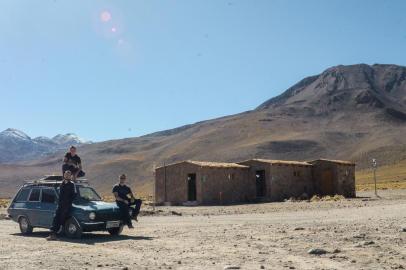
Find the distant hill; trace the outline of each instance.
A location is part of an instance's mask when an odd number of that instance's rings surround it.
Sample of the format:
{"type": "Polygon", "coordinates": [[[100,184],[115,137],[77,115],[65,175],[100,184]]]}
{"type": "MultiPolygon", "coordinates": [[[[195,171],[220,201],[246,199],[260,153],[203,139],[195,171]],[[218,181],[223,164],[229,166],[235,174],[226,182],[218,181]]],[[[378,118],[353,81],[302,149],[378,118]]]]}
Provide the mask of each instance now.
{"type": "Polygon", "coordinates": [[[90,142],[78,137],[77,135],[70,133],[64,135],[60,134],[52,138],[44,137],[31,138],[21,130],[10,128],[0,132],[0,163],[5,163],[10,164],[20,161],[26,161],[34,159],[39,159],[39,157],[43,157],[56,152],[62,149],[66,149],[70,145],[78,145],[90,143],[90,142]]]}
{"type": "MultiPolygon", "coordinates": [[[[338,66],[330,68],[318,75],[305,78],[278,96],[270,99],[251,111],[189,125],[136,138],[109,141],[80,146],[79,153],[83,160],[89,178],[100,191],[109,192],[111,186],[119,173],[127,173],[138,189],[150,191],[154,166],[161,166],[164,162],[169,163],[186,159],[224,161],[238,161],[254,157],[263,158],[306,160],[317,158],[328,158],[352,160],[358,163],[358,168],[367,168],[372,157],[377,158],[380,164],[391,164],[406,159],[406,82],[406,67],[391,65],[360,65],[338,66]]],[[[59,172],[61,154],[54,154],[40,160],[17,166],[0,167],[0,197],[9,190],[13,190],[25,178],[36,176],[54,171],[59,172]]]]}

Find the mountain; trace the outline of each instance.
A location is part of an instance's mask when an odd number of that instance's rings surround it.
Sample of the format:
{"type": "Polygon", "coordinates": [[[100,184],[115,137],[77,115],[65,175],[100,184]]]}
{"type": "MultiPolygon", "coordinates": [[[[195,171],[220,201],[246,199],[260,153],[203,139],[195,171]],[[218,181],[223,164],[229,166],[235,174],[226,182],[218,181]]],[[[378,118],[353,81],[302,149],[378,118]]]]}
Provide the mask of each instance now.
{"type": "Polygon", "coordinates": [[[77,145],[91,143],[80,138],[76,135],[71,133],[64,135],[58,135],[51,139],[47,137],[37,137],[33,139],[23,132],[19,130],[10,128],[0,132],[0,149],[1,153],[0,158],[0,163],[12,163],[36,159],[43,157],[61,150],[72,144],[77,145]]]}
{"type": "MultiPolygon", "coordinates": [[[[135,138],[109,141],[80,146],[79,151],[89,180],[103,193],[109,193],[112,185],[120,173],[127,173],[138,191],[151,192],[154,167],[186,159],[222,161],[237,161],[255,157],[259,158],[280,159],[309,160],[317,158],[327,158],[351,160],[355,161],[359,169],[368,167],[372,157],[377,159],[380,165],[396,163],[406,159],[406,85],[406,67],[391,65],[360,65],[338,66],[330,68],[317,75],[305,78],[278,96],[268,100],[251,111],[188,125],[135,138]]],[[[60,172],[61,153],[57,153],[35,161],[19,165],[0,166],[0,190],[15,190],[16,186],[25,178],[38,176],[52,172],[60,172]]]]}
{"type": "Polygon", "coordinates": [[[72,133],[69,133],[64,135],[60,134],[52,138],[52,141],[64,147],[67,147],[71,145],[75,145],[86,144],[91,143],[91,141],[85,140],[72,133]]]}

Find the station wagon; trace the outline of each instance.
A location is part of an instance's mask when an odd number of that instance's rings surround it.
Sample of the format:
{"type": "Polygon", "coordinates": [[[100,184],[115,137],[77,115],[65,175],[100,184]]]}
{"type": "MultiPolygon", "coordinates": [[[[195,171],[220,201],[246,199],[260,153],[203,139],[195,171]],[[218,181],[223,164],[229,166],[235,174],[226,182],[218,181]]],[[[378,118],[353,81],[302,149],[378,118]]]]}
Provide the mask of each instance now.
{"type": "MultiPolygon", "coordinates": [[[[20,189],[12,201],[8,209],[8,213],[11,219],[18,223],[22,234],[28,234],[32,233],[34,228],[51,228],[53,219],[57,206],[59,191],[59,187],[62,181],[62,176],[49,176],[39,180],[25,183],[20,189]]],[[[88,185],[86,180],[75,181],[76,196],[73,203],[70,215],[65,224],[63,232],[67,237],[74,238],[80,238],[83,232],[102,231],[107,231],[112,235],[120,235],[124,226],[119,209],[115,203],[104,202],[94,189],[88,185]]]]}

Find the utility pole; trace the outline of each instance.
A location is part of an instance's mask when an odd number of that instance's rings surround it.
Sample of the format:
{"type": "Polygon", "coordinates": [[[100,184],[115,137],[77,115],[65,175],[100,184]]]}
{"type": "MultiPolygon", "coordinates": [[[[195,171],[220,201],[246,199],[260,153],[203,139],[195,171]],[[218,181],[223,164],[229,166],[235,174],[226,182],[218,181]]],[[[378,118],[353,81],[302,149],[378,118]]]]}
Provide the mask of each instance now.
{"type": "Polygon", "coordinates": [[[378,197],[377,190],[377,181],[376,176],[377,162],[375,158],[373,159],[372,160],[373,173],[374,177],[375,192],[375,196],[378,197]]]}

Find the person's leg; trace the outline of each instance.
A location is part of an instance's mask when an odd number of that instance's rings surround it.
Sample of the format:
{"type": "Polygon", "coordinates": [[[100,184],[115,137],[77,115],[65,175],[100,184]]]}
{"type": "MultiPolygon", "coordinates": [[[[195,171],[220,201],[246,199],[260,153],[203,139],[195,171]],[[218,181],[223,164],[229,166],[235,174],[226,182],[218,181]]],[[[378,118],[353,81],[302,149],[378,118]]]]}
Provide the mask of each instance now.
{"type": "Polygon", "coordinates": [[[62,225],[60,226],[65,226],[65,223],[68,218],[70,215],[70,206],[63,206],[61,210],[61,213],[59,219],[59,223],[62,225]]]}
{"type": "Polygon", "coordinates": [[[79,171],[79,169],[74,167],[75,166],[71,166],[70,170],[72,174],[72,179],[73,181],[77,179],[77,175],[79,171]]]}
{"type": "Polygon", "coordinates": [[[61,208],[58,206],[55,213],[52,224],[52,226],[50,229],[50,235],[45,239],[50,240],[56,240],[56,233],[58,232],[61,225],[60,222],[61,208]]]}
{"type": "Polygon", "coordinates": [[[67,164],[63,164],[62,169],[62,177],[66,171],[67,171],[68,169],[69,171],[71,166],[67,164]]]}
{"type": "Polygon", "coordinates": [[[135,208],[134,213],[133,215],[135,220],[138,221],[138,216],[140,212],[140,209],[142,204],[142,200],[138,199],[135,199],[135,208]]]}
{"type": "Polygon", "coordinates": [[[117,202],[117,204],[120,209],[121,214],[123,221],[129,226],[127,227],[132,227],[132,224],[131,219],[129,213],[129,206],[123,202],[117,202]]]}

